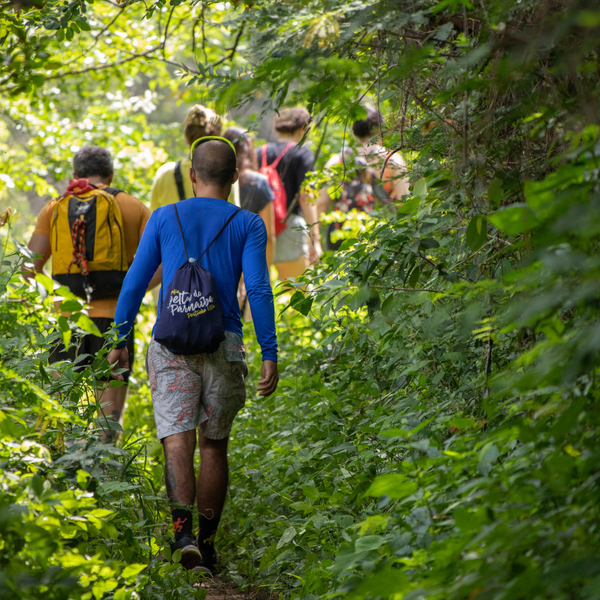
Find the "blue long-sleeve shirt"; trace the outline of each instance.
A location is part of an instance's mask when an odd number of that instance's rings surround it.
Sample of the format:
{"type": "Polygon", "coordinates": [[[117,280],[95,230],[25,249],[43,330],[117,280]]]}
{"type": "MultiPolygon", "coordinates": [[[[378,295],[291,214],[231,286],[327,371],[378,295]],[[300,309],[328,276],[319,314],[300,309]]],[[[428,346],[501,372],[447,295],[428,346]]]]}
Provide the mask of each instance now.
{"type": "MultiPolygon", "coordinates": [[[[274,314],[274,304],[266,257],[267,232],[263,221],[258,215],[242,210],[229,224],[199,262],[214,276],[223,308],[225,329],[242,336],[242,327],[237,297],[238,284],[242,271],[252,312],[257,338],[261,347],[263,360],[277,360],[277,345],[274,314]]],[[[126,340],[130,332],[149,283],[161,262],[163,267],[162,282],[160,298],[163,298],[176,270],[187,260],[173,205],[167,205],[156,210],[151,216],[145,229],[133,262],[127,273],[119,297],[115,317],[121,340],[126,340]]],[[[220,199],[206,198],[193,198],[176,203],[189,257],[197,258],[204,250],[236,209],[234,205],[220,199]]]]}

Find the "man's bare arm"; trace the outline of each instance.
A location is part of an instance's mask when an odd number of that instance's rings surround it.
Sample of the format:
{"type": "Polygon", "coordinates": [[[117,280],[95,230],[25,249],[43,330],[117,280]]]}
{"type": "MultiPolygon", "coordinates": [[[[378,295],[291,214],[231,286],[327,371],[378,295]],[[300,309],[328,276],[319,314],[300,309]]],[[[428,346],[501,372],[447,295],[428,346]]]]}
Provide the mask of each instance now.
{"type": "Polygon", "coordinates": [[[275,218],[273,202],[269,202],[258,214],[263,220],[265,224],[267,232],[267,247],[266,251],[267,265],[269,266],[273,263],[275,244],[276,244],[275,225],[275,218]]]}
{"type": "Polygon", "coordinates": [[[44,266],[50,257],[51,255],[51,246],[50,239],[48,236],[37,234],[33,234],[28,244],[28,249],[34,253],[38,254],[42,257],[33,259],[34,270],[24,267],[22,271],[24,278],[28,280],[33,278],[36,273],[42,273],[44,266]]]}
{"type": "Polygon", "coordinates": [[[330,209],[333,202],[329,195],[327,187],[325,187],[320,190],[318,199],[316,203],[317,218],[320,220],[322,213],[328,213],[330,209]]]}
{"type": "Polygon", "coordinates": [[[309,234],[312,242],[309,245],[309,260],[311,264],[316,262],[320,259],[322,252],[318,219],[316,205],[308,203],[308,198],[306,194],[301,194],[299,201],[303,214],[305,220],[309,227],[309,234]]]}

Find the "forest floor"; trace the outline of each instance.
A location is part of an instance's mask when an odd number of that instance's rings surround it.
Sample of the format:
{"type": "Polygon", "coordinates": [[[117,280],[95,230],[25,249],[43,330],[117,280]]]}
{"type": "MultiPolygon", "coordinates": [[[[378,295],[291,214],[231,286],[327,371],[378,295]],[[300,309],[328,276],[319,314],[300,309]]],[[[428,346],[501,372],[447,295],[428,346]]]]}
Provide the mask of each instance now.
{"type": "Polygon", "coordinates": [[[218,579],[211,582],[205,582],[201,584],[202,588],[208,591],[208,593],[205,600],[268,600],[268,595],[260,592],[239,592],[239,587],[237,584],[230,582],[223,582],[218,579]]]}

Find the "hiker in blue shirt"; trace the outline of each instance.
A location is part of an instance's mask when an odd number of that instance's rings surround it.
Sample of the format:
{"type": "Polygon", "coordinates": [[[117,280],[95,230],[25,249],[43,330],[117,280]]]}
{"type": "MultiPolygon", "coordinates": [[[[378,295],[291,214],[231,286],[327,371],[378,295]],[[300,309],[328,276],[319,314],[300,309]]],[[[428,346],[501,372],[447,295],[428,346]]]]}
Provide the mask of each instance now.
{"type": "MultiPolygon", "coordinates": [[[[227,446],[233,420],[245,402],[245,378],[247,374],[237,293],[238,283],[243,272],[263,361],[258,391],[261,396],[268,396],[276,390],[278,380],[276,336],[273,299],[266,259],[267,232],[261,217],[239,208],[227,202],[231,187],[238,177],[235,151],[228,140],[213,137],[199,139],[193,148],[190,175],[196,197],[157,209],[150,217],[134,260],[124,280],[115,315],[120,341],[108,356],[110,364],[127,367],[128,356],[125,344],[149,283],[159,264],[163,264],[162,301],[177,271],[199,258],[198,263],[210,272],[215,282],[223,313],[224,340],[216,352],[203,354],[173,353],[155,339],[156,325],[146,361],[158,435],[165,451],[165,477],[168,496],[171,503],[175,537],[173,551],[181,549],[183,567],[214,573],[217,562],[214,542],[227,491],[228,479],[227,446]],[[201,462],[196,485],[193,462],[197,428],[201,462]],[[195,498],[199,515],[199,533],[196,539],[192,531],[192,510],[195,498]]],[[[190,319],[181,337],[184,338],[195,319],[190,319]]],[[[172,319],[170,311],[165,313],[165,319],[172,319]]],[[[171,301],[178,294],[171,290],[171,301]]],[[[158,323],[161,315],[160,301],[158,323]]]]}

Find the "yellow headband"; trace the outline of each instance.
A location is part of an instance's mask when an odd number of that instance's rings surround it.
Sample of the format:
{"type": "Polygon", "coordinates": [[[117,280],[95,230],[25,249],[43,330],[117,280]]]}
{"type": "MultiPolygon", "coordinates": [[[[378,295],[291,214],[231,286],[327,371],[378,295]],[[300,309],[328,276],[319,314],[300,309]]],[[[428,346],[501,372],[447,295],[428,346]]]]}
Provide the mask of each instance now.
{"type": "Polygon", "coordinates": [[[217,136],[206,136],[200,138],[193,142],[191,146],[190,155],[190,159],[193,160],[193,153],[196,146],[203,142],[211,140],[216,140],[224,142],[228,144],[231,148],[236,156],[236,151],[234,146],[231,141],[223,137],[217,136]]]}

